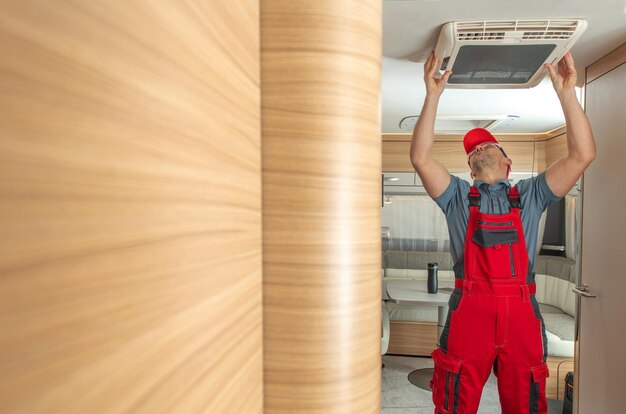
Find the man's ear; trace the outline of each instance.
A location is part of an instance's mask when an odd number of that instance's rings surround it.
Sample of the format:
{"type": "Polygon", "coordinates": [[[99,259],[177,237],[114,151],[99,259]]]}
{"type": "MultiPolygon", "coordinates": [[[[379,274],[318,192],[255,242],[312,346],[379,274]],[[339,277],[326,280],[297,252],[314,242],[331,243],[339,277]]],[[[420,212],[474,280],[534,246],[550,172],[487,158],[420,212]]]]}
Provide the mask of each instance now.
{"type": "Polygon", "coordinates": [[[511,158],[505,157],[503,163],[504,161],[505,165],[510,166],[512,165],[512,162],[511,158]]]}

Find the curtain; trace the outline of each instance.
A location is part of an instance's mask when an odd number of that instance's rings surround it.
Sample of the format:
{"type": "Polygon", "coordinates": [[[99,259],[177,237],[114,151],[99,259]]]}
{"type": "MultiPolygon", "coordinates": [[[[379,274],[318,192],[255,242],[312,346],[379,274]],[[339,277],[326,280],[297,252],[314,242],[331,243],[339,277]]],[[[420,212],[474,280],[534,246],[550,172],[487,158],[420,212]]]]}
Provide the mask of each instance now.
{"type": "Polygon", "coordinates": [[[381,226],[389,228],[390,235],[387,249],[392,250],[419,251],[449,251],[449,235],[444,213],[428,195],[393,195],[384,197],[392,202],[383,206],[381,217],[381,226]]]}

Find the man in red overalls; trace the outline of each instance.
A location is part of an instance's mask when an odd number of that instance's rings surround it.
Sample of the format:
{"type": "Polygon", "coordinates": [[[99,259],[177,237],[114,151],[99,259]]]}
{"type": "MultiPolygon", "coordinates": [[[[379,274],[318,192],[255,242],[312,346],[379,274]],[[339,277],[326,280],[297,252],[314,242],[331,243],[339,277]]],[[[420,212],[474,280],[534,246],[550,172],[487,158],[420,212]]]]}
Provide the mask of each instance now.
{"type": "Polygon", "coordinates": [[[539,218],[548,205],[566,195],[595,156],[595,145],[588,121],[575,96],[576,73],[572,57],[569,53],[559,62],[558,70],[546,65],[565,114],[568,154],[537,176],[520,182],[513,188],[507,180],[512,162],[498,142],[487,130],[479,128],[469,131],[463,139],[474,184],[450,175],[446,169],[431,157],[434,123],[438,102],[450,72],[439,78],[435,76],[440,63],[432,53],[424,68],[427,93],[422,111],[414,131],[411,148],[411,160],[428,193],[446,214],[450,234],[451,250],[455,263],[455,289],[450,298],[448,318],[440,339],[440,347],[432,353],[435,368],[431,385],[436,414],[471,414],[477,412],[483,387],[493,368],[497,378],[502,412],[506,414],[547,414],[545,384],[547,375],[545,330],[536,300],[533,268],[539,218]]]}

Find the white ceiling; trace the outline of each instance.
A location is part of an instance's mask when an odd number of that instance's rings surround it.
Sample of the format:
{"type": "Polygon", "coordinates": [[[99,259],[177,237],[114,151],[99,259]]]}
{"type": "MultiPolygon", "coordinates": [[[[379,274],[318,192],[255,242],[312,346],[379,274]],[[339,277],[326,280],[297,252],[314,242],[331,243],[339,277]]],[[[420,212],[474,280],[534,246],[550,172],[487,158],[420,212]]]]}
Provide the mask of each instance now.
{"type": "MultiPolygon", "coordinates": [[[[497,0],[383,0],[382,126],[383,133],[406,132],[400,129],[399,123],[406,116],[419,115],[425,94],[423,79],[423,63],[435,46],[441,26],[446,22],[466,20],[543,18],[580,18],[588,20],[588,28],[571,50],[576,63],[580,85],[584,77],[584,69],[626,41],[626,0],[531,0],[519,1],[497,0]]],[[[498,114],[520,116],[511,121],[501,123],[491,131],[498,133],[542,133],[564,125],[564,117],[550,81],[547,76],[539,86],[529,89],[471,90],[447,89],[440,100],[438,115],[451,116],[498,114]]]]}

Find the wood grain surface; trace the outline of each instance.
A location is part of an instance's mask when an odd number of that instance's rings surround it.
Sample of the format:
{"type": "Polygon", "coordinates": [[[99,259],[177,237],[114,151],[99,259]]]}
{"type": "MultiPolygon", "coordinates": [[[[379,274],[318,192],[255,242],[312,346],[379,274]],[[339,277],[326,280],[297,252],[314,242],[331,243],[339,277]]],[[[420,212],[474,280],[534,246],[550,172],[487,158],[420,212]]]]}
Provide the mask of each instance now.
{"type": "Polygon", "coordinates": [[[564,396],[563,394],[565,372],[563,375],[559,368],[561,365],[566,366],[573,363],[573,358],[569,357],[562,357],[548,356],[546,361],[549,371],[549,376],[546,380],[546,398],[562,400],[564,396]]]}
{"type": "Polygon", "coordinates": [[[542,172],[546,170],[546,142],[536,142],[534,145],[533,172],[542,172]]]}
{"type": "Polygon", "coordinates": [[[387,353],[392,354],[419,356],[431,357],[429,356],[437,347],[437,323],[406,321],[391,321],[390,323],[390,338],[389,347],[387,353]]]}
{"type": "MultiPolygon", "coordinates": [[[[463,172],[469,172],[469,167],[467,163],[467,157],[461,142],[445,141],[438,141],[433,143],[432,152],[433,158],[446,167],[449,171],[454,173],[463,172]]],[[[414,170],[409,157],[410,141],[383,141],[382,145],[383,151],[383,171],[388,172],[413,172],[414,170]]],[[[516,142],[511,141],[503,143],[503,147],[513,162],[511,170],[515,172],[529,172],[533,171],[534,156],[534,143],[527,141],[516,142]]]]}
{"type": "Polygon", "coordinates": [[[545,146],[545,159],[546,169],[550,166],[555,162],[567,155],[567,134],[565,133],[546,141],[545,146]]]}
{"type": "Polygon", "coordinates": [[[283,413],[380,413],[381,373],[381,292],[380,263],[381,143],[379,118],[381,47],[381,1],[343,0],[304,1],[274,0],[261,3],[262,74],[264,309],[264,404],[266,414],[283,413]]]}
{"type": "MultiPolygon", "coordinates": [[[[551,138],[552,131],[548,132],[540,133],[513,133],[509,134],[493,133],[499,142],[503,143],[512,141],[515,142],[536,142],[551,138]]],[[[382,133],[382,141],[411,141],[412,137],[412,133],[382,133]]],[[[464,134],[434,134],[434,142],[456,142],[461,143],[463,140],[464,134]]]]}
{"type": "Polygon", "coordinates": [[[262,329],[259,2],[244,0],[235,2],[172,1],[88,2],[7,1],[0,5],[0,373],[0,411],[8,413],[262,413],[262,329]]]}

